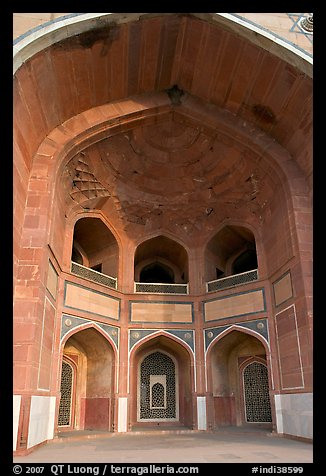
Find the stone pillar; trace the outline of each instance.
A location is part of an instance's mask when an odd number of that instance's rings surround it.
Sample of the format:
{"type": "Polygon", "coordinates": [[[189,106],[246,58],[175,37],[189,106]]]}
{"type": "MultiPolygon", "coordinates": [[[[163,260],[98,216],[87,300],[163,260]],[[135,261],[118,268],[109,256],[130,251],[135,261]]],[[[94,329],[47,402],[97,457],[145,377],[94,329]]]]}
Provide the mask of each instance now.
{"type": "Polygon", "coordinates": [[[121,325],[120,332],[119,355],[118,372],[118,392],[116,397],[115,414],[115,430],[119,432],[128,432],[129,414],[129,374],[128,331],[129,309],[129,301],[126,299],[122,299],[121,302],[120,321],[121,325]]]}
{"type": "Polygon", "coordinates": [[[202,302],[198,300],[194,302],[194,312],[195,334],[195,366],[196,370],[195,375],[196,380],[195,393],[196,404],[195,406],[197,418],[195,420],[196,424],[195,429],[202,430],[207,430],[208,426],[207,417],[208,417],[207,404],[206,372],[204,343],[203,338],[203,321],[202,302]]]}

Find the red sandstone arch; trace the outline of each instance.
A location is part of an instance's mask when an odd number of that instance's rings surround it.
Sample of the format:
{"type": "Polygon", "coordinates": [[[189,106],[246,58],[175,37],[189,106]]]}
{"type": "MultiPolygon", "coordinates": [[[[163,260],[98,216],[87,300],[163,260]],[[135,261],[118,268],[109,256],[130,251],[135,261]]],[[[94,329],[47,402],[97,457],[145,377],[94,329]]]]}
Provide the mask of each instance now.
{"type": "Polygon", "coordinates": [[[247,328],[240,326],[242,325],[233,324],[232,325],[223,331],[214,338],[209,344],[206,351],[207,357],[208,358],[212,348],[216,343],[222,339],[227,335],[233,331],[237,331],[246,334],[251,335],[260,341],[263,345],[265,347],[266,355],[270,352],[269,345],[267,341],[262,335],[257,332],[247,328]]]}
{"type": "MultiPolygon", "coordinates": [[[[146,355],[155,351],[160,351],[165,352],[170,355],[177,361],[179,368],[179,404],[180,406],[179,419],[175,424],[193,428],[193,408],[192,395],[194,391],[195,380],[194,365],[194,357],[190,348],[187,344],[177,337],[162,331],[158,331],[142,339],[134,345],[130,352],[129,363],[130,373],[129,377],[130,385],[130,421],[132,426],[142,425],[149,426],[156,426],[154,422],[146,423],[137,422],[137,388],[138,362],[146,355]]],[[[172,422],[160,422],[160,426],[170,426],[172,422]]]]}
{"type": "Polygon", "coordinates": [[[110,336],[99,326],[94,322],[86,322],[88,323],[78,325],[73,328],[64,335],[61,340],[60,345],[60,353],[62,353],[62,350],[68,339],[75,334],[83,330],[90,329],[88,328],[92,328],[95,330],[105,338],[111,346],[114,353],[115,353],[115,357],[117,357],[117,351],[115,342],[113,341],[111,336],[110,336]]]}
{"type": "MultiPolygon", "coordinates": [[[[23,279],[28,285],[17,287],[15,315],[20,332],[28,311],[31,338],[16,338],[20,354],[27,362],[17,388],[28,395],[37,390],[36,366],[29,355],[40,355],[40,331],[43,320],[49,248],[59,274],[62,270],[66,219],[81,211],[81,203],[71,202],[67,208],[61,180],[63,171],[68,162],[78,154],[101,140],[130,130],[136,125],[154,124],[165,114],[176,113],[191,124],[218,132],[218,139],[231,146],[243,148],[249,162],[267,174],[271,181],[279,185],[280,192],[274,212],[278,213],[277,203],[289,219],[279,236],[288,238],[288,242],[270,258],[279,260],[270,272],[266,264],[266,277],[271,279],[294,258],[295,287],[300,291],[295,297],[298,306],[299,330],[305,341],[307,382],[310,376],[309,306],[311,294],[310,272],[307,268],[307,244],[311,238],[309,182],[311,175],[312,91],[308,68],[302,68],[303,60],[288,61],[287,55],[274,55],[252,40],[255,35],[239,35],[237,30],[216,22],[207,14],[157,16],[129,22],[133,14],[121,25],[109,25],[108,44],[97,42],[93,31],[85,32],[87,41],[77,35],[58,45],[51,42],[46,49],[41,46],[35,54],[21,62],[14,79],[14,174],[16,199],[14,212],[15,230],[15,269],[18,280],[23,279]],[[133,38],[139,39],[139,55],[129,58],[140,58],[135,69],[126,61],[133,38]],[[177,82],[184,93],[181,104],[170,103],[171,86],[177,82]],[[160,68],[149,68],[146,60],[161,57],[160,68]],[[109,79],[105,76],[109,62],[113,66],[109,79]],[[89,78],[95,78],[94,88],[90,87],[89,78]],[[275,82],[270,81],[270,72],[275,73],[275,82]],[[232,68],[237,75],[224,74],[232,68]],[[84,42],[85,49],[78,48],[84,42]],[[265,83],[270,85],[267,93],[265,83]],[[176,41],[179,34],[182,41],[176,41]]],[[[105,210],[122,241],[127,234],[122,225],[118,226],[118,212],[111,203],[105,210]]],[[[125,253],[131,255],[136,233],[126,242],[125,253]]],[[[247,225],[259,228],[257,217],[251,216],[247,225]]],[[[199,236],[193,245],[199,248],[208,236],[199,236]]],[[[120,275],[127,276],[128,262],[124,260],[120,275]]],[[[269,249],[274,237],[262,243],[262,248],[269,249]]],[[[229,217],[240,221],[244,217],[236,212],[229,217]]],[[[207,234],[217,227],[209,224],[207,234]]],[[[283,224],[283,216],[277,215],[278,222],[283,224]]],[[[55,304],[59,310],[62,302],[58,300],[55,304]]],[[[132,287],[121,290],[127,294],[132,287]]]]}
{"type": "MultiPolygon", "coordinates": [[[[74,128],[69,131],[69,123],[72,119],[69,120],[65,129],[65,145],[62,141],[61,132],[58,137],[58,131],[54,130],[40,147],[38,152],[35,157],[34,164],[35,170],[39,171],[44,170],[45,174],[44,179],[48,184],[48,189],[50,192],[50,201],[54,203],[54,196],[59,194],[55,190],[60,184],[60,168],[75,155],[77,151],[82,149],[91,142],[95,142],[108,134],[108,130],[117,129],[121,132],[123,129],[123,122],[120,121],[118,126],[111,120],[107,120],[103,122],[103,106],[98,111],[92,110],[91,123],[87,122],[88,126],[86,130],[82,117],[86,118],[91,111],[86,111],[80,115],[80,122],[73,120],[74,128]],[[51,154],[49,157],[49,140],[51,140],[51,154]],[[91,126],[91,136],[89,130],[90,124],[91,126]],[[56,181],[58,185],[54,188],[56,181]]],[[[259,143],[264,135],[264,143],[260,144],[262,148],[260,154],[263,152],[263,160],[274,157],[276,159],[270,159],[270,165],[274,166],[278,163],[277,168],[280,170],[285,167],[284,173],[287,167],[291,172],[287,179],[282,178],[283,172],[278,180],[281,180],[285,187],[291,187],[292,182],[291,175],[295,177],[298,175],[298,170],[294,172],[293,164],[289,167],[288,153],[266,136],[261,133],[255,135],[251,133],[250,138],[251,145],[258,139],[256,147],[259,154],[259,143]]],[[[52,248],[57,248],[58,244],[55,233],[58,218],[52,217],[49,224],[45,228],[47,236],[52,248]],[[51,222],[51,229],[48,228],[51,222]]],[[[144,120],[147,114],[151,114],[150,103],[147,103],[147,109],[142,109],[140,120],[144,120]]],[[[32,177],[31,182],[29,195],[33,196],[34,180],[32,177]]],[[[166,98],[162,95],[159,96],[162,106],[164,102],[168,107],[166,98]]],[[[303,187],[304,181],[299,182],[296,178],[295,185],[296,189],[302,183],[303,187]]],[[[44,194],[44,200],[49,200],[49,191],[44,194]]],[[[106,106],[109,115],[113,106],[106,106]]],[[[42,240],[42,234],[38,233],[38,240],[42,240]]],[[[135,108],[131,114],[138,114],[135,108]]],[[[38,171],[37,180],[40,180],[40,173],[38,171]]],[[[246,129],[242,127],[242,133],[246,133],[246,129]]],[[[157,112],[157,103],[155,103],[155,108],[157,112]]],[[[237,135],[241,131],[237,128],[237,135]]],[[[230,124],[226,127],[235,127],[230,124]]],[[[303,189],[299,193],[305,193],[303,189]]],[[[62,253],[56,252],[58,256],[62,253]]],[[[61,213],[65,213],[63,208],[61,213]]],[[[236,134],[234,129],[233,136],[236,134]]],[[[112,228],[114,225],[111,220],[112,228]]],[[[130,114],[127,119],[130,120],[130,114]]],[[[247,226],[250,226],[249,221],[247,226]]]]}
{"type": "Polygon", "coordinates": [[[60,356],[59,363],[61,368],[63,358],[67,357],[74,361],[76,369],[76,403],[75,410],[76,418],[72,425],[75,430],[90,429],[111,431],[113,427],[113,407],[114,395],[117,390],[117,351],[116,346],[108,334],[102,329],[94,323],[86,323],[72,329],[63,337],[60,347],[60,356]]]}
{"type": "Polygon", "coordinates": [[[248,242],[254,248],[257,258],[258,265],[259,265],[256,244],[256,239],[250,228],[245,226],[234,226],[231,221],[226,224],[217,231],[210,239],[207,243],[204,251],[205,255],[206,273],[206,281],[210,281],[217,278],[212,274],[217,263],[220,270],[223,268],[226,277],[232,274],[231,265],[236,257],[240,255],[246,248],[247,250],[248,242]],[[228,236],[223,239],[221,237],[227,230],[228,236]],[[206,266],[210,264],[212,269],[208,271],[206,266]],[[210,253],[210,257],[206,258],[207,253],[210,253]]]}
{"type": "MultiPolygon", "coordinates": [[[[88,250],[86,250],[84,246],[84,252],[87,251],[86,255],[88,260],[90,258],[89,253],[89,246],[91,242],[91,248],[94,249],[92,242],[98,242],[100,239],[100,244],[97,248],[101,252],[104,246],[113,247],[115,252],[115,260],[110,259],[114,262],[114,272],[110,271],[106,272],[104,268],[102,271],[103,273],[114,277],[118,277],[119,271],[119,265],[120,261],[119,258],[121,247],[121,242],[117,240],[116,233],[113,232],[107,218],[100,212],[93,212],[80,214],[74,217],[72,230],[67,229],[66,238],[67,242],[64,247],[65,253],[65,258],[68,270],[70,267],[71,253],[69,257],[69,239],[71,244],[70,247],[72,249],[74,241],[76,237],[76,226],[81,220],[88,221],[88,230],[83,229],[83,239],[86,239],[87,246],[88,250]],[[96,241],[93,235],[95,234],[95,227],[101,224],[102,228],[101,233],[97,230],[96,241]],[[105,242],[103,236],[105,231],[106,236],[106,240],[105,242]],[[90,235],[92,235],[92,239],[89,239],[90,235]],[[100,223],[96,223],[98,219],[100,223]]],[[[102,261],[107,257],[104,255],[102,261]]],[[[84,265],[88,267],[88,264],[84,265]]]]}
{"type": "MultiPolygon", "coordinates": [[[[271,358],[269,344],[263,336],[253,330],[245,328],[235,324],[230,326],[213,339],[208,346],[206,353],[206,362],[207,390],[212,396],[212,419],[217,426],[232,425],[240,425],[244,424],[243,415],[244,414],[242,385],[240,376],[246,362],[251,362],[253,358],[265,362],[268,371],[270,386],[270,393],[273,389],[273,369],[271,369],[271,358]],[[244,338],[245,335],[250,336],[249,340],[244,338]],[[224,339],[230,337],[228,342],[224,339]],[[224,346],[219,348],[220,343],[224,346]]],[[[274,415],[273,403],[271,400],[272,415],[274,415]]]]}
{"type": "Polygon", "coordinates": [[[180,240],[171,239],[165,233],[164,235],[156,233],[154,237],[143,240],[138,245],[135,251],[134,258],[135,276],[136,278],[136,272],[140,266],[142,269],[145,265],[155,261],[156,259],[164,264],[165,263],[173,270],[177,280],[174,282],[187,282],[189,274],[189,262],[188,251],[180,242],[180,240]],[[182,278],[182,273],[184,273],[184,277],[182,278]]]}

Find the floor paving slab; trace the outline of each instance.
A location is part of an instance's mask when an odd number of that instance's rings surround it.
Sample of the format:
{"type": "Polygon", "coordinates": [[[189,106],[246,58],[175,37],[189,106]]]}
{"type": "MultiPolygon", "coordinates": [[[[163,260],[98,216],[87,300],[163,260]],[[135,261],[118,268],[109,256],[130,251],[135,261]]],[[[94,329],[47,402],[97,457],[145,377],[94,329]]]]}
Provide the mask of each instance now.
{"type": "Polygon", "coordinates": [[[313,447],[312,443],[274,436],[270,432],[260,431],[245,431],[234,428],[229,428],[211,432],[194,432],[190,431],[140,432],[102,434],[89,432],[83,438],[79,435],[68,434],[61,438],[57,438],[38,448],[26,456],[14,456],[13,463],[20,463],[145,463],[242,463],[313,463],[313,447]]]}

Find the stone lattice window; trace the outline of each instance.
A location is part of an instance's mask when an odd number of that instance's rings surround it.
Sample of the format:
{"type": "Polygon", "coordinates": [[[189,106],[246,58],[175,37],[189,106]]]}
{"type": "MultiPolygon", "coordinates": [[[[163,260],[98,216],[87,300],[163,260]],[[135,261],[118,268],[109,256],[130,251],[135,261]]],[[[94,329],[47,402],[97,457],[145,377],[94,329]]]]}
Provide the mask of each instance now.
{"type": "Polygon", "coordinates": [[[163,385],[159,383],[155,383],[152,388],[151,403],[151,407],[154,408],[165,408],[165,389],[163,385]]]}
{"type": "Polygon", "coordinates": [[[64,361],[63,361],[62,365],[61,388],[60,386],[61,395],[58,418],[58,426],[70,426],[71,422],[71,416],[72,394],[73,374],[73,370],[70,364],[64,361]]]}
{"type": "Polygon", "coordinates": [[[177,419],[176,386],[176,373],[175,364],[169,356],[160,352],[155,352],[145,357],[140,367],[139,398],[139,420],[172,420],[177,419]]]}
{"type": "Polygon", "coordinates": [[[268,376],[267,367],[263,364],[258,362],[253,362],[246,367],[243,372],[245,404],[246,422],[272,422],[269,393],[268,376]]]}

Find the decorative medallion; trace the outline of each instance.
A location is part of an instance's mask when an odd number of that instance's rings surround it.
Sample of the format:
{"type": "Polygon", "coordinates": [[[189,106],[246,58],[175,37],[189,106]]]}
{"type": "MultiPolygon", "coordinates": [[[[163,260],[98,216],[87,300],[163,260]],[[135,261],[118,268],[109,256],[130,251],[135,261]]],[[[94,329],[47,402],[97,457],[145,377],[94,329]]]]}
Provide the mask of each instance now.
{"type": "Polygon", "coordinates": [[[300,20],[300,25],[303,30],[311,34],[313,34],[313,15],[310,16],[306,17],[305,17],[300,20]]]}

